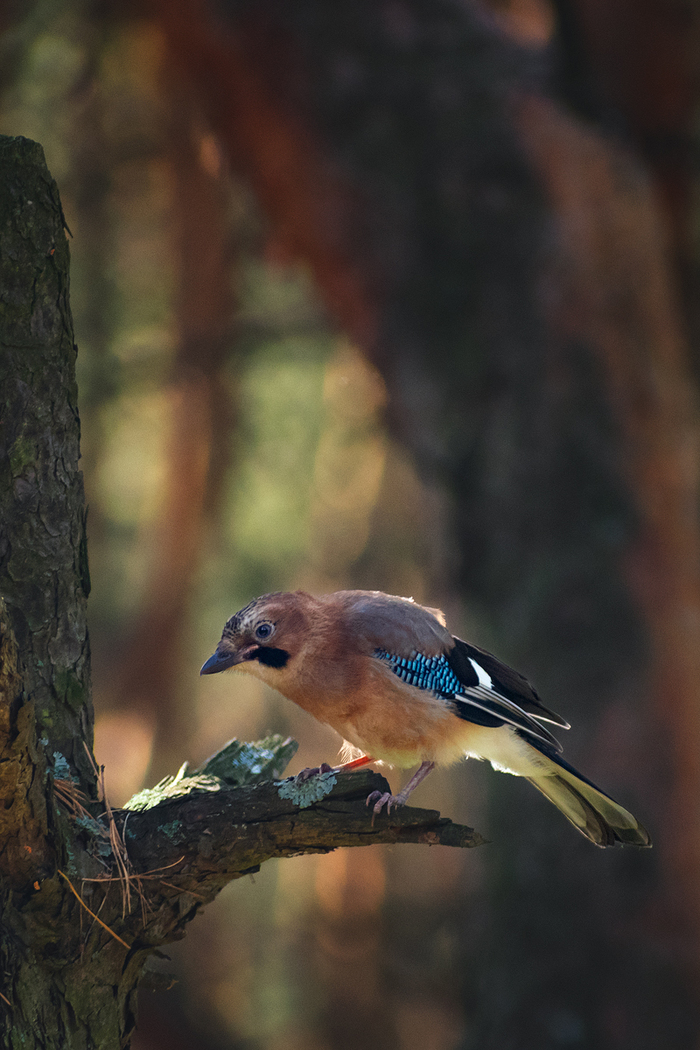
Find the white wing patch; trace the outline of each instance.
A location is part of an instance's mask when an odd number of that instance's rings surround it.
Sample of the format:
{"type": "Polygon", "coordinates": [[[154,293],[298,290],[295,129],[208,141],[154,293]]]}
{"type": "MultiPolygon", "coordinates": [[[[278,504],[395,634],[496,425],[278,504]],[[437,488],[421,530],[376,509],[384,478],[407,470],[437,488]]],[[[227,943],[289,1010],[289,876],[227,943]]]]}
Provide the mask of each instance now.
{"type": "Polygon", "coordinates": [[[493,682],[491,677],[473,658],[469,657],[469,662],[472,666],[477,676],[479,685],[490,690],[494,690],[493,682]]]}

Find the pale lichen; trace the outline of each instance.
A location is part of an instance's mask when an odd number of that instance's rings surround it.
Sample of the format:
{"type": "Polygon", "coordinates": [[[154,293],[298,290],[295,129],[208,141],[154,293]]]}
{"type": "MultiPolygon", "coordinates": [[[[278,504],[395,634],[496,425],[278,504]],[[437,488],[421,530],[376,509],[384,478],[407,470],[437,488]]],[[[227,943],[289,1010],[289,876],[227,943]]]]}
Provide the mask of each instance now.
{"type": "Polygon", "coordinates": [[[302,809],[306,808],[328,796],[337,782],[336,772],[332,771],[315,775],[305,780],[300,780],[296,777],[289,778],[278,784],[277,788],[279,796],[289,800],[302,809]]]}

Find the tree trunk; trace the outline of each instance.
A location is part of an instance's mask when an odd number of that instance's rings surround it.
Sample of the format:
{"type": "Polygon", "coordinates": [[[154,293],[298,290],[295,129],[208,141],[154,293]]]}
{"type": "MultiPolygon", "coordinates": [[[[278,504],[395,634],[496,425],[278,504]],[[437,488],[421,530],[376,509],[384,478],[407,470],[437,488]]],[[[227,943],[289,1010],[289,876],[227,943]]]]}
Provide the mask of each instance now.
{"type": "Polygon", "coordinates": [[[75,832],[53,801],[52,779],[76,778],[87,798],[96,801],[95,780],[87,749],[92,747],[93,712],[91,707],[86,606],[89,588],[82,475],[78,468],[79,436],[73,331],[68,298],[69,252],[57,187],[46,167],[41,146],[22,138],[0,139],[0,289],[0,385],[2,392],[0,476],[0,590],[7,606],[2,625],[2,687],[0,715],[0,779],[2,798],[13,802],[0,815],[0,871],[2,994],[8,1016],[3,1033],[4,1046],[119,1046],[119,1016],[113,1007],[115,944],[90,966],[91,982],[85,982],[85,966],[91,962],[91,952],[82,953],[76,902],[56,873],[59,868],[75,876],[97,874],[96,863],[78,847],[75,832]]]}

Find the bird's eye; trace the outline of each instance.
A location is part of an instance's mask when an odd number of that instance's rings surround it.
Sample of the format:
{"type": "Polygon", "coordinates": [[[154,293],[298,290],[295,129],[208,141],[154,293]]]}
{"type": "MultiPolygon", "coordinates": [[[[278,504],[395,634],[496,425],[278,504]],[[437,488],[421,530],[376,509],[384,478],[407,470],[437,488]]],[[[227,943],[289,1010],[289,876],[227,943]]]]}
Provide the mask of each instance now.
{"type": "Polygon", "coordinates": [[[257,639],[262,640],[269,638],[272,633],[273,628],[271,624],[267,622],[262,622],[255,629],[255,635],[257,639]]]}

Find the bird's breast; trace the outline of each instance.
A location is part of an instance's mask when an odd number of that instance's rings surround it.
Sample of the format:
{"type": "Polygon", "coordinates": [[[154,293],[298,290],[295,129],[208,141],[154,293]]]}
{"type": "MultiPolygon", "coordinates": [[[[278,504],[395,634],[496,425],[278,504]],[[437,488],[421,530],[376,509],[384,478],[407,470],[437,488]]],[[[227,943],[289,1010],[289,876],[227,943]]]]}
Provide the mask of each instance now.
{"type": "Polygon", "coordinates": [[[513,732],[477,725],[457,716],[447,700],[426,689],[414,686],[397,675],[386,660],[365,656],[332,658],[324,654],[313,659],[291,660],[282,668],[254,661],[236,668],[255,674],[321,722],[333,728],[348,742],[374,758],[400,768],[408,768],[426,760],[448,765],[466,756],[487,759],[503,770],[533,776],[523,753],[535,753],[513,732]]]}
{"type": "Polygon", "coordinates": [[[401,680],[385,661],[364,657],[355,661],[345,661],[341,674],[337,668],[328,667],[323,681],[305,680],[303,674],[287,684],[286,695],[319,720],[331,726],[347,741],[377,759],[402,768],[408,768],[426,759],[448,764],[463,756],[467,747],[465,740],[467,725],[452,712],[446,700],[426,690],[415,687],[401,680]]]}

